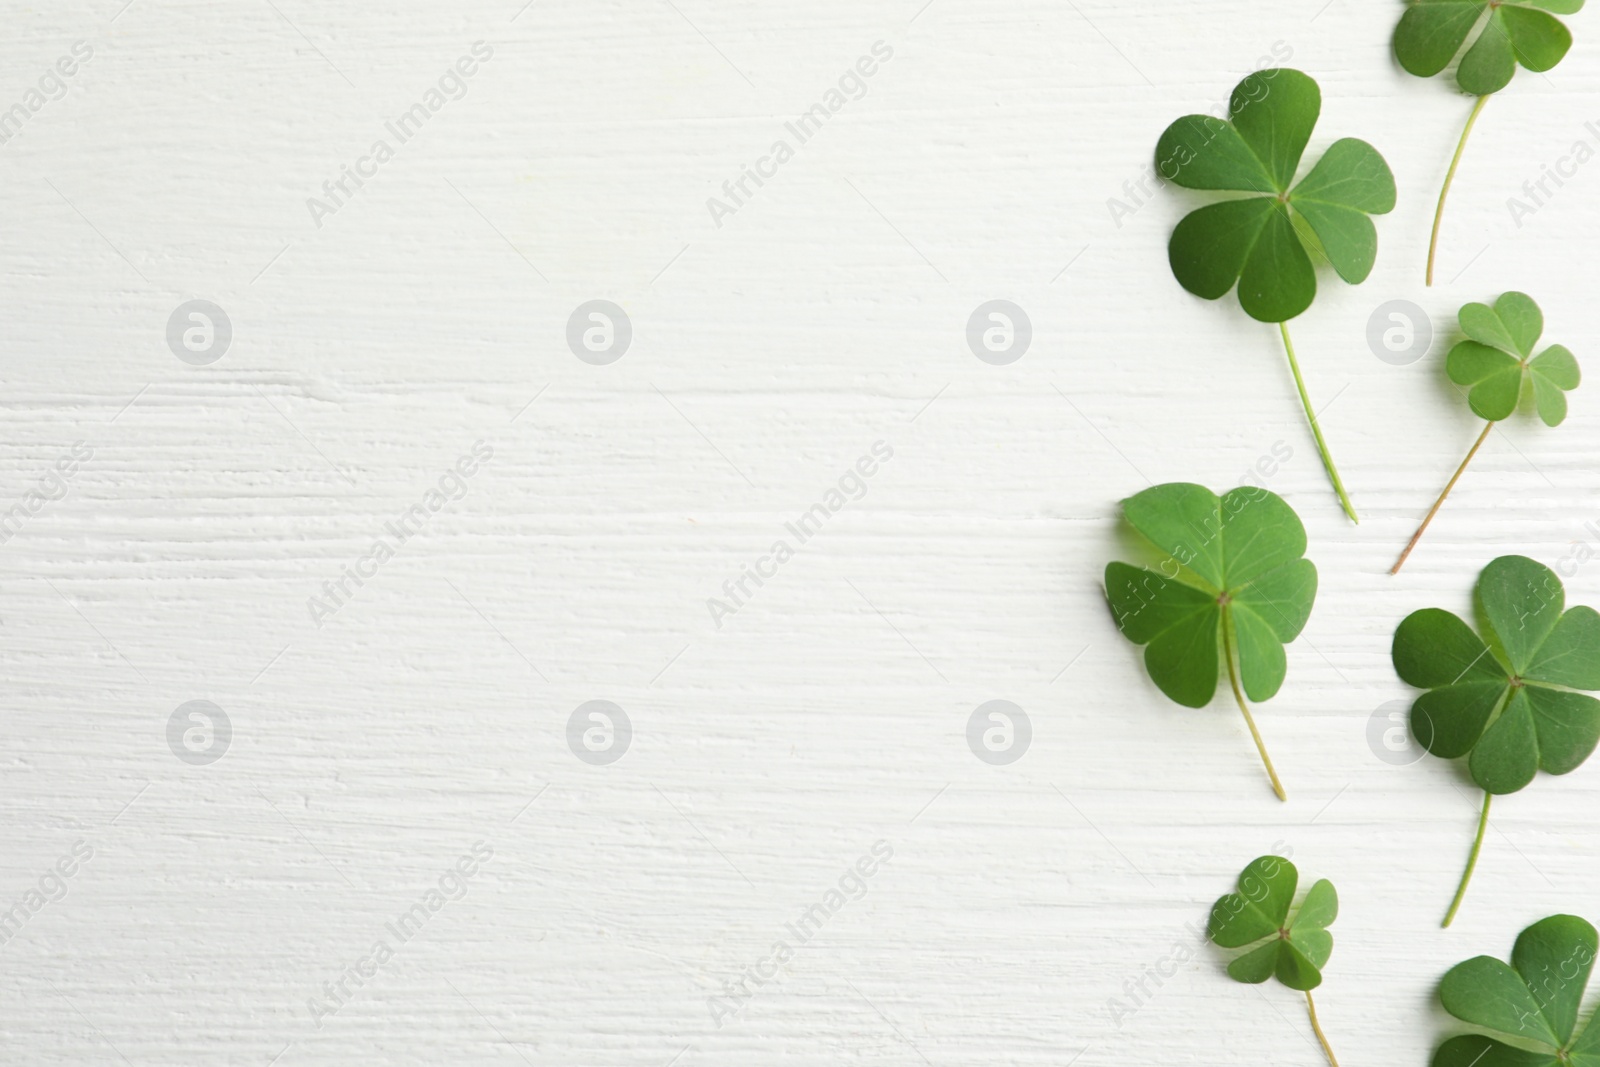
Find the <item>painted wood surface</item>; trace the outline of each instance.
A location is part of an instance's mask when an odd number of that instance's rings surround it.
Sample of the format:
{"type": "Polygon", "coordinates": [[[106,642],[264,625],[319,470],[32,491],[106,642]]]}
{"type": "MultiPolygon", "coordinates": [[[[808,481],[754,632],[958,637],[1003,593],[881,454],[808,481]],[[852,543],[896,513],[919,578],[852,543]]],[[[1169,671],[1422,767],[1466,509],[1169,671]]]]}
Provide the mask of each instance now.
{"type": "Polygon", "coordinates": [[[0,440],[0,674],[6,689],[0,903],[24,908],[0,955],[0,1045],[8,1062],[35,1064],[1067,1064],[1321,1063],[1296,997],[1233,985],[1194,933],[1245,860],[1278,847],[1342,892],[1320,1017],[1345,1063],[1422,1063],[1452,1026],[1433,996],[1441,972],[1557,910],[1595,917],[1600,769],[1546,779],[1498,804],[1476,883],[1455,928],[1436,928],[1470,842],[1479,795],[1453,766],[1384,747],[1388,715],[1409,697],[1387,659],[1394,625],[1423,605],[1465,611],[1477,569],[1507,551],[1562,565],[1571,603],[1600,603],[1600,406],[1586,386],[1559,431],[1519,417],[1494,434],[1404,573],[1385,572],[1478,428],[1441,371],[1457,306],[1518,287],[1544,304],[1550,337],[1590,359],[1597,315],[1589,259],[1600,230],[1600,44],[1587,12],[1563,66],[1518,79],[1485,109],[1452,197],[1434,290],[1420,284],[1434,197],[1470,101],[1397,70],[1387,44],[1400,4],[1194,2],[553,0],[320,6],[299,0],[6,3],[0,109],[20,106],[0,153],[4,427],[0,440]],[[1181,292],[1165,264],[1166,235],[1195,198],[1146,180],[1156,135],[1180,113],[1217,109],[1239,77],[1269,62],[1304,68],[1325,91],[1313,155],[1339,136],[1363,136],[1386,153],[1402,190],[1371,280],[1355,289],[1325,275],[1318,304],[1292,325],[1311,391],[1364,522],[1350,525],[1327,488],[1273,329],[1181,292]],[[1286,497],[1306,520],[1323,588],[1280,695],[1258,712],[1290,799],[1274,801],[1234,708],[1181,709],[1158,694],[1106,613],[1099,573],[1120,551],[1116,501],[1156,481],[1232,486],[1252,477],[1286,497]],[[992,699],[1022,708],[1032,733],[1021,759],[991,766],[968,748],[968,719],[992,699]],[[1366,340],[1375,312],[1399,299],[1423,308],[1435,341],[1415,363],[1384,362],[1366,340]],[[1032,340],[1011,363],[976,358],[967,320],[991,299],[1024,309],[1032,340]],[[600,299],[626,314],[627,350],[598,353],[622,322],[574,315],[600,299]],[[222,311],[227,348],[187,309],[201,299],[222,311]]]}

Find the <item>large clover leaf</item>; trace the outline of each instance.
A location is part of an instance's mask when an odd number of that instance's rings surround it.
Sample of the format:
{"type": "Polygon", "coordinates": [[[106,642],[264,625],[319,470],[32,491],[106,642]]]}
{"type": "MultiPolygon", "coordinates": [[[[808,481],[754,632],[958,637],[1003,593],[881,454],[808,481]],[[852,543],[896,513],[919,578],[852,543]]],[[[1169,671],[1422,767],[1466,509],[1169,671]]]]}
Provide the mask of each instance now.
{"type": "Polygon", "coordinates": [[[1431,1067],[1600,1067],[1600,1027],[1592,1019],[1575,1038],[1579,1010],[1598,947],[1595,927],[1580,917],[1556,914],[1527,927],[1516,939],[1510,964],[1489,956],[1477,956],[1448,970],[1439,987],[1441,1003],[1452,1016],[1496,1035],[1470,1034],[1447,1039],[1434,1054],[1431,1067]]]}
{"type": "Polygon", "coordinates": [[[1153,681],[1169,698],[1188,707],[1203,707],[1213,699],[1223,664],[1278,794],[1283,794],[1244,699],[1268,700],[1278,692],[1286,673],[1285,644],[1296,639],[1309,617],[1317,586],[1317,568],[1305,558],[1306,534],[1297,514],[1280,498],[1269,491],[1241,486],[1220,497],[1198,484],[1174,483],[1149,488],[1123,502],[1124,515],[1133,527],[1166,556],[1156,570],[1111,562],[1104,573],[1107,597],[1121,633],[1145,648],[1145,664],[1153,681]]]}
{"type": "Polygon", "coordinates": [[[1393,661],[1403,681],[1427,691],[1413,703],[1412,732],[1430,753],[1443,758],[1467,757],[1473,780],[1488,793],[1507,794],[1528,786],[1539,769],[1558,775],[1572,771],[1590,755],[1600,738],[1600,701],[1574,690],[1600,690],[1600,613],[1583,605],[1564,612],[1564,589],[1553,571],[1524,556],[1501,556],[1480,573],[1475,601],[1488,641],[1482,640],[1462,619],[1443,609],[1424,609],[1408,616],[1394,634],[1393,661]]]}
{"type": "Polygon", "coordinates": [[[1324,256],[1345,281],[1356,284],[1368,277],[1375,260],[1378,236],[1369,215],[1391,212],[1397,200],[1394,179],[1382,156],[1367,142],[1349,138],[1335,142],[1296,186],[1294,178],[1320,113],[1321,97],[1316,81],[1294,69],[1269,69],[1247,76],[1232,92],[1228,122],[1206,115],[1187,115],[1170,125],[1158,142],[1156,162],[1162,176],[1186,188],[1251,193],[1195,210],[1179,223],[1168,246],[1172,271],[1186,290],[1207,299],[1218,299],[1238,285],[1238,299],[1246,312],[1260,321],[1282,323],[1310,307],[1317,289],[1312,256],[1324,256]]]}
{"type": "Polygon", "coordinates": [[[1564,589],[1553,571],[1524,556],[1503,556],[1484,567],[1476,586],[1475,603],[1484,638],[1456,615],[1441,609],[1424,609],[1408,615],[1395,632],[1391,657],[1398,673],[1405,682],[1426,691],[1412,704],[1412,735],[1433,755],[1449,759],[1465,757],[1472,778],[1485,792],[1483,814],[1467,870],[1444,924],[1448,925],[1459,906],[1480,849],[1491,796],[1515,792],[1527,786],[1541,769],[1555,776],[1572,772],[1590,756],[1600,738],[1600,701],[1578,690],[1600,690],[1600,613],[1584,605],[1564,611],[1564,589]]]}
{"type": "Polygon", "coordinates": [[[1529,394],[1541,419],[1549,426],[1559,425],[1567,415],[1566,391],[1577,388],[1582,378],[1575,356],[1565,346],[1553,345],[1534,356],[1534,350],[1543,331],[1543,316],[1537,304],[1524,293],[1508,291],[1492,306],[1471,302],[1460,309],[1459,323],[1468,338],[1454,346],[1447,356],[1447,371],[1452,381],[1471,388],[1467,399],[1473,411],[1481,417],[1494,422],[1510,417],[1522,396],[1529,394]]]}
{"type": "Polygon", "coordinates": [[[1321,984],[1323,970],[1332,952],[1333,938],[1326,928],[1337,918],[1338,904],[1335,887],[1325,879],[1313,884],[1291,919],[1290,915],[1298,881],[1298,871],[1287,859],[1268,854],[1249,863],[1238,877],[1238,892],[1222,895],[1211,908],[1207,931],[1208,939],[1226,949],[1246,949],[1229,963],[1226,971],[1234,980],[1259,985],[1274,976],[1285,986],[1305,994],[1312,1024],[1331,1065],[1338,1066],[1317,1018],[1311,992],[1321,984]]]}
{"type": "Polygon", "coordinates": [[[1564,58],[1573,43],[1570,31],[1554,14],[1574,14],[1584,6],[1582,0],[1413,0],[1396,27],[1393,46],[1400,64],[1411,74],[1428,78],[1443,71],[1460,52],[1476,28],[1479,33],[1461,58],[1456,77],[1462,90],[1476,97],[1496,93],[1510,83],[1518,64],[1536,73],[1550,70],[1564,58]]]}

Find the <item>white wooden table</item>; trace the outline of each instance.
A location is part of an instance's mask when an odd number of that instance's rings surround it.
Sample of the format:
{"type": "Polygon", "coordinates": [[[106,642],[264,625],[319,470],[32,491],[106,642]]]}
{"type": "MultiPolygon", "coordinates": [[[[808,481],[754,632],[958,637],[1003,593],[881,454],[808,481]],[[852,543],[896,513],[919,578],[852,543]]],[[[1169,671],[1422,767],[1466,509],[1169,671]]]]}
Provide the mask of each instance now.
{"type": "Polygon", "coordinates": [[[1590,12],[1573,18],[1577,47],[1549,76],[1523,74],[1486,109],[1452,196],[1436,289],[1420,284],[1434,197],[1469,103],[1444,82],[1405,77],[1387,50],[1399,4],[872,1],[557,0],[317,5],[301,0],[68,0],[5,6],[0,108],[23,107],[0,151],[5,416],[0,513],[20,505],[0,552],[0,666],[6,691],[0,901],[25,905],[0,954],[0,1057],[26,1064],[935,1064],[1321,1064],[1295,995],[1234,985],[1192,933],[1246,860],[1279,846],[1344,902],[1318,1009],[1345,1063],[1422,1063],[1452,1026],[1433,995],[1442,971],[1557,910],[1597,917],[1596,765],[1497,803],[1484,858],[1457,926],[1437,929],[1469,844],[1479,795],[1452,765],[1385,763],[1368,744],[1371,717],[1409,695],[1387,658],[1397,620],[1422,605],[1465,611],[1477,569],[1504,551],[1570,563],[1569,601],[1600,603],[1600,511],[1600,392],[1580,389],[1559,431],[1518,418],[1494,435],[1400,579],[1384,572],[1476,431],[1441,369],[1456,306],[1520,287],[1544,304],[1550,339],[1596,359],[1592,260],[1600,166],[1584,167],[1532,215],[1515,219],[1506,201],[1581,141],[1600,146],[1600,33],[1590,12]],[[1199,199],[1158,187],[1131,198],[1166,122],[1211,107],[1262,62],[1288,62],[1320,80],[1326,103],[1311,153],[1348,134],[1378,145],[1401,185],[1372,279],[1355,289],[1331,277],[1293,332],[1363,524],[1351,526],[1328,491],[1273,330],[1180,291],[1164,259],[1170,227],[1199,199]],[[1323,586],[1281,694],[1258,713],[1291,799],[1274,801],[1227,694],[1200,712],[1164,700],[1108,617],[1099,574],[1120,553],[1116,501],[1154,481],[1236,485],[1266,457],[1267,483],[1305,518],[1323,586]],[[1426,308],[1438,333],[1428,357],[1403,367],[1376,359],[1364,338],[1374,309],[1399,298],[1426,308]],[[967,747],[968,717],[991,699],[1023,708],[1033,735],[1020,760],[990,766],[967,747]],[[979,360],[966,342],[968,316],[996,298],[1025,310],[1032,341],[1011,363],[979,360]],[[632,337],[617,359],[619,319],[568,319],[596,299],[623,308],[632,337]]]}

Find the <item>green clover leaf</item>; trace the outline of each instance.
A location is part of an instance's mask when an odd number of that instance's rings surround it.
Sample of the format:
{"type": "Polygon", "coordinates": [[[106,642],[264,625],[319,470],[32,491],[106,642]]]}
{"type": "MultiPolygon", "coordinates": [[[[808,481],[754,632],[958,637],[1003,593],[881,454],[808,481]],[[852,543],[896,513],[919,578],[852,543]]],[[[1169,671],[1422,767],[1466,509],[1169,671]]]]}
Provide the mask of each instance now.
{"type": "Polygon", "coordinates": [[[1321,110],[1321,93],[1315,81],[1295,69],[1267,69],[1248,76],[1232,91],[1228,120],[1193,114],[1172,122],[1158,141],[1155,166],[1164,178],[1186,188],[1239,194],[1193,211],[1178,223],[1169,242],[1169,265],[1180,284],[1191,293],[1215,301],[1235,289],[1244,311],[1259,321],[1277,323],[1306,416],[1331,483],[1347,515],[1359,521],[1327,447],[1302,377],[1286,323],[1309,308],[1316,294],[1315,259],[1326,259],[1344,280],[1354,285],[1367,279],[1376,259],[1377,231],[1369,215],[1391,212],[1397,200],[1393,175],[1380,153],[1366,142],[1349,138],[1333,143],[1297,185],[1294,180],[1321,110]]]}
{"type": "Polygon", "coordinates": [[[1153,681],[1169,698],[1187,707],[1204,707],[1214,698],[1223,664],[1279,798],[1284,794],[1244,697],[1264,702],[1277,693],[1287,673],[1284,645],[1295,640],[1307,622],[1316,593],[1317,569],[1304,555],[1307,535],[1297,515],[1279,496],[1262,489],[1240,487],[1220,497],[1200,485],[1173,483],[1150,488],[1122,502],[1124,514],[1131,526],[1166,557],[1155,570],[1112,561],[1104,572],[1107,598],[1121,633],[1145,648],[1144,662],[1153,681]]]}
{"type": "Polygon", "coordinates": [[[1404,69],[1415,76],[1431,77],[1441,72],[1459,55],[1475,28],[1479,33],[1461,57],[1456,80],[1464,92],[1479,97],[1501,91],[1511,80],[1518,64],[1533,72],[1549,71],[1563,59],[1572,45],[1571,32],[1554,14],[1576,14],[1585,0],[1413,0],[1398,23],[1393,40],[1396,56],[1404,69]]]}
{"type": "Polygon", "coordinates": [[[1446,361],[1448,377],[1459,386],[1470,387],[1467,400],[1472,411],[1488,423],[1434,504],[1390,572],[1397,573],[1492,430],[1495,422],[1509,418],[1526,398],[1544,423],[1553,428],[1563,422],[1568,412],[1567,392],[1577,388],[1582,380],[1579,365],[1569,349],[1555,344],[1534,355],[1544,324],[1542,312],[1532,299],[1521,292],[1506,292],[1492,306],[1472,302],[1459,309],[1458,321],[1466,339],[1452,347],[1446,361]]]}
{"type": "Polygon", "coordinates": [[[1442,979],[1439,992],[1442,1005],[1452,1016],[1496,1035],[1468,1034],[1447,1039],[1433,1056],[1434,1067],[1600,1067],[1600,1027],[1592,1019],[1574,1039],[1580,1005],[1597,954],[1596,928],[1580,917],[1555,914],[1522,930],[1515,943],[1510,964],[1485,954],[1453,966],[1442,979]]]}
{"type": "Polygon", "coordinates": [[[1259,984],[1276,974],[1280,982],[1300,992],[1315,989],[1321,982],[1321,968],[1325,966],[1332,949],[1332,937],[1326,929],[1337,915],[1337,897],[1333,885],[1325,879],[1314,884],[1293,920],[1288,919],[1298,880],[1297,870],[1288,860],[1275,856],[1263,856],[1251,862],[1239,875],[1238,892],[1224,895],[1213,906],[1208,925],[1208,937],[1219,946],[1230,949],[1249,948],[1230,963],[1227,971],[1236,981],[1259,984]]]}
{"type": "Polygon", "coordinates": [[[1321,97],[1316,81],[1297,70],[1276,68],[1249,75],[1232,92],[1228,122],[1206,115],[1187,115],[1170,125],[1158,141],[1156,161],[1163,177],[1185,188],[1260,194],[1213,204],[1192,212],[1177,225],[1168,248],[1173,273],[1186,290],[1207,299],[1220,299],[1236,286],[1243,310],[1261,322],[1282,323],[1309,308],[1317,292],[1313,256],[1325,257],[1344,280],[1354,285],[1365,280],[1374,265],[1378,235],[1369,215],[1389,213],[1397,203],[1394,179],[1382,156],[1368,143],[1348,138],[1335,142],[1297,186],[1293,180],[1320,113],[1321,97]]]}
{"type": "Polygon", "coordinates": [[[1318,1022],[1310,992],[1321,984],[1322,972],[1332,952],[1333,939],[1327,928],[1337,918],[1338,902],[1334,885],[1325,879],[1314,883],[1291,919],[1290,914],[1298,881],[1298,871],[1287,859],[1268,854],[1250,862],[1239,875],[1236,892],[1223,895],[1212,907],[1207,928],[1208,938],[1222,948],[1246,950],[1232,959],[1227,968],[1228,975],[1241,983],[1260,984],[1275,976],[1284,986],[1305,993],[1313,1027],[1331,1063],[1337,1063],[1318,1022]]]}
{"type": "Polygon", "coordinates": [[[1572,45],[1571,31],[1554,15],[1578,13],[1585,0],[1412,0],[1396,27],[1392,46],[1403,69],[1416,76],[1431,77],[1443,71],[1466,46],[1455,75],[1461,90],[1478,98],[1469,115],[1442,186],[1434,220],[1427,261],[1426,283],[1432,286],[1435,259],[1445,203],[1471,131],[1488,98],[1509,84],[1518,64],[1533,72],[1549,71],[1563,59],[1572,45]]]}
{"type": "Polygon", "coordinates": [[[1484,568],[1475,589],[1475,605],[1483,638],[1458,616],[1441,609],[1422,609],[1403,619],[1394,636],[1391,658],[1402,681],[1425,691],[1412,705],[1411,733],[1432,755],[1448,759],[1466,758],[1468,771],[1486,793],[1478,832],[1461,884],[1444,924],[1448,926],[1462,900],[1482,842],[1492,796],[1516,792],[1527,786],[1541,769],[1556,776],[1572,772],[1590,756],[1600,739],[1600,701],[1579,690],[1600,690],[1600,613],[1584,605],[1564,611],[1564,590],[1554,571],[1524,556],[1502,556],[1484,568]]]}
{"type": "Polygon", "coordinates": [[[1472,302],[1460,309],[1459,322],[1468,339],[1454,345],[1447,358],[1447,369],[1452,382],[1472,388],[1467,399],[1474,413],[1492,422],[1510,417],[1522,396],[1530,395],[1540,418],[1550,427],[1558,426],[1568,414],[1565,392],[1577,388],[1582,378],[1574,355],[1562,345],[1552,345],[1536,356],[1533,351],[1543,331],[1543,315],[1534,300],[1520,292],[1507,292],[1492,307],[1472,302]]]}

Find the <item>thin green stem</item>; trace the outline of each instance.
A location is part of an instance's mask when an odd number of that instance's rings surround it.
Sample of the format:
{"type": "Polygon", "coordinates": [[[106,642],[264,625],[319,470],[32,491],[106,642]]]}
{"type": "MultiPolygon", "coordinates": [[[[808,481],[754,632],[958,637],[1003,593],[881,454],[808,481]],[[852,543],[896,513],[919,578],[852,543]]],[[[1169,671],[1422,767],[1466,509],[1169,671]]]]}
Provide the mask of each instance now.
{"type": "Polygon", "coordinates": [[[1475,455],[1487,439],[1494,426],[1494,422],[1489,420],[1483,431],[1451,478],[1403,551],[1391,571],[1391,575],[1397,574],[1415,547],[1437,513],[1475,455]]]}
{"type": "Polygon", "coordinates": [[[1338,1067],[1338,1063],[1327,1039],[1319,1024],[1313,999],[1309,990],[1305,993],[1308,1006],[1308,1010],[1312,1027],[1331,1066],[1338,1067]]]}
{"type": "Polygon", "coordinates": [[[1324,465],[1346,514],[1359,525],[1359,519],[1349,498],[1329,451],[1314,409],[1309,398],[1286,323],[1280,322],[1280,331],[1297,389],[1324,465]]]}
{"type": "Polygon", "coordinates": [[[1446,200],[1459,165],[1469,136],[1481,111],[1489,98],[1488,94],[1479,97],[1466,122],[1441,190],[1432,229],[1426,271],[1426,285],[1432,286],[1433,282],[1435,258],[1446,200]]]}
{"type": "Polygon", "coordinates": [[[1442,924],[1446,928],[1450,926],[1461,904],[1477,862],[1485,834],[1489,812],[1493,794],[1486,792],[1475,839],[1458,889],[1442,924]]]}
{"type": "Polygon", "coordinates": [[[1282,801],[1287,801],[1286,793],[1276,773],[1242,691],[1235,661],[1236,646],[1230,609],[1225,605],[1222,612],[1223,622],[1224,650],[1232,691],[1241,710],[1277,797],[1282,801]]]}

